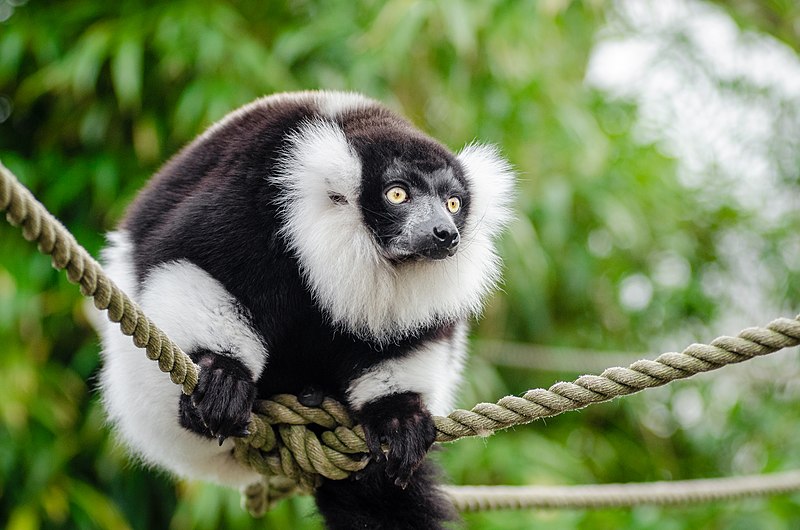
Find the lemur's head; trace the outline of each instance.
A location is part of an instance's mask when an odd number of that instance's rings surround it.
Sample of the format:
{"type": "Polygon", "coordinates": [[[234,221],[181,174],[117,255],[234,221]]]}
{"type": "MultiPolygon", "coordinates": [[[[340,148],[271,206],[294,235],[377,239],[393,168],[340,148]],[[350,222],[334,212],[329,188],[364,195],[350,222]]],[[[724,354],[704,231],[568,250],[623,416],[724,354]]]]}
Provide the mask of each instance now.
{"type": "Polygon", "coordinates": [[[513,171],[493,146],[469,145],[456,155],[377,102],[352,94],[318,92],[309,94],[302,104],[316,109],[291,135],[288,149],[281,160],[279,173],[271,177],[285,192],[281,200],[285,216],[284,237],[297,256],[303,274],[317,301],[334,322],[354,333],[387,342],[412,333],[423,326],[462,319],[480,311],[483,300],[499,280],[499,260],[494,251],[494,239],[508,222],[514,182],[513,171]]]}
{"type": "Polygon", "coordinates": [[[356,137],[351,141],[362,162],[362,175],[368,174],[370,178],[363,178],[358,201],[364,221],[374,235],[382,255],[391,262],[400,263],[411,260],[441,260],[456,255],[470,210],[470,189],[460,165],[454,156],[437,144],[425,138],[407,138],[404,142],[388,141],[363,141],[356,137]]]}

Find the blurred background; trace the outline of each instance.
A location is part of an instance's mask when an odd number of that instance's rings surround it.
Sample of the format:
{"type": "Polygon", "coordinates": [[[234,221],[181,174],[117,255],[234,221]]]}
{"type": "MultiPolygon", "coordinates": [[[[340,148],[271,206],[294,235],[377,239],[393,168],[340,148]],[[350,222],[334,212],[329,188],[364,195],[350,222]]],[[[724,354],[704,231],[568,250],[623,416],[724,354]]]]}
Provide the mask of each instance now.
{"type": "MultiPolygon", "coordinates": [[[[226,113],[259,96],[278,91],[316,88],[357,90],[383,101],[456,150],[473,139],[498,144],[519,171],[518,217],[501,243],[506,281],[474,328],[471,361],[459,405],[468,406],[675,349],[799,312],[800,288],[800,7],[794,1],[604,0],[399,0],[173,1],[0,0],[0,158],[95,255],[138,188],[173,152],[226,113]]],[[[252,520],[239,506],[239,493],[205,485],[178,482],[133,464],[109,437],[96,391],[99,345],[84,315],[80,294],[16,230],[0,222],[0,527],[16,530],[43,528],[228,528],[321,529],[310,498],[286,500],[262,520],[252,520]]],[[[447,446],[436,455],[455,484],[579,484],[716,477],[800,468],[800,355],[796,349],[481,440],[465,440],[447,446]]],[[[483,529],[754,529],[800,528],[800,495],[674,508],[499,512],[464,516],[468,528],[483,529]]]]}

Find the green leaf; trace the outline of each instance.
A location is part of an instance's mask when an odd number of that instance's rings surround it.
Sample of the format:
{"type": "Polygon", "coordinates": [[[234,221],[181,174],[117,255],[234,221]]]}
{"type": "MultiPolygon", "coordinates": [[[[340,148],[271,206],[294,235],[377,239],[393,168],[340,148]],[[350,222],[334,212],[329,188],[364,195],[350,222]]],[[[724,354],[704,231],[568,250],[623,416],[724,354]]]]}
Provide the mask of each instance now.
{"type": "Polygon", "coordinates": [[[118,100],[120,110],[134,110],[139,108],[141,103],[143,76],[143,60],[144,50],[140,35],[129,33],[121,37],[111,61],[111,74],[113,86],[118,100]]]}
{"type": "Polygon", "coordinates": [[[99,491],[90,485],[78,479],[72,479],[67,484],[67,492],[72,503],[78,508],[87,514],[98,527],[119,530],[127,530],[131,528],[120,511],[109,497],[99,491]]]}
{"type": "Polygon", "coordinates": [[[9,28],[0,35],[0,82],[3,82],[17,72],[25,51],[25,36],[24,32],[16,28],[9,28]]]}
{"type": "Polygon", "coordinates": [[[95,89],[100,71],[108,56],[108,50],[112,35],[111,28],[105,25],[98,25],[88,31],[77,44],[73,52],[73,62],[71,74],[73,90],[80,95],[88,93],[95,89]]]}
{"type": "Polygon", "coordinates": [[[36,530],[40,528],[41,522],[39,517],[35,509],[29,505],[18,506],[11,514],[7,522],[6,530],[36,530]]]}

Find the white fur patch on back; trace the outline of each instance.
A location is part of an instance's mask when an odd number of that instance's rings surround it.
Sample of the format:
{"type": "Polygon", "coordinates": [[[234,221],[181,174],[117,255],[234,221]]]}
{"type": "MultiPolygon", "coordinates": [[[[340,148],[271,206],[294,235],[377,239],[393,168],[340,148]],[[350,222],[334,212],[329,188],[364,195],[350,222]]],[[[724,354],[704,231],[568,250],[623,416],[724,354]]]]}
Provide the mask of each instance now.
{"type": "Polygon", "coordinates": [[[316,90],[309,91],[287,92],[273,94],[259,98],[232,111],[213,124],[198,137],[198,141],[209,137],[230,123],[258,109],[283,104],[309,104],[326,117],[334,118],[342,112],[370,106],[377,105],[376,101],[354,92],[347,92],[316,90]]]}
{"type": "Polygon", "coordinates": [[[370,402],[387,395],[411,391],[421,394],[423,401],[430,412],[435,415],[445,415],[451,411],[455,394],[461,379],[461,375],[466,355],[466,322],[460,322],[452,340],[430,341],[406,356],[396,359],[389,359],[378,364],[352,382],[347,391],[348,402],[357,410],[370,402]]]}
{"type": "MultiPolygon", "coordinates": [[[[181,391],[130,339],[122,334],[117,325],[100,315],[92,320],[97,324],[103,347],[103,367],[101,381],[104,406],[120,440],[146,464],[157,466],[183,477],[206,480],[237,487],[252,483],[260,478],[255,472],[240,465],[232,456],[233,440],[228,440],[220,447],[218,443],[183,429],[178,422],[178,408],[181,391]]],[[[224,346],[243,355],[242,359],[257,375],[263,367],[264,349],[243,323],[238,321],[229,304],[231,296],[206,273],[188,262],[167,265],[157,271],[154,277],[144,283],[138,297],[130,241],[125,231],[109,234],[109,246],[102,252],[105,269],[114,282],[140,303],[144,311],[186,352],[197,345],[213,348],[224,346]],[[256,356],[262,356],[262,361],[256,362],[256,356]]]]}
{"type": "Polygon", "coordinates": [[[346,111],[350,111],[361,108],[377,105],[377,102],[357,93],[351,92],[316,91],[318,92],[310,92],[319,109],[325,116],[333,118],[346,111]]]}
{"type": "Polygon", "coordinates": [[[392,342],[440,319],[459,320],[480,312],[484,298],[493,289],[500,277],[500,261],[494,251],[493,239],[510,219],[508,209],[512,196],[514,177],[509,165],[500,157],[494,148],[474,145],[467,147],[458,157],[467,175],[472,204],[459,251],[446,260],[410,262],[399,265],[390,264],[381,254],[373,236],[363,222],[358,203],[361,180],[361,162],[338,125],[320,120],[307,122],[292,138],[292,147],[282,161],[280,173],[272,177],[286,192],[281,202],[286,221],[282,233],[297,255],[305,278],[316,300],[334,323],[358,335],[384,342],[392,342]],[[331,192],[347,197],[347,204],[335,204],[328,198],[331,192]]]}

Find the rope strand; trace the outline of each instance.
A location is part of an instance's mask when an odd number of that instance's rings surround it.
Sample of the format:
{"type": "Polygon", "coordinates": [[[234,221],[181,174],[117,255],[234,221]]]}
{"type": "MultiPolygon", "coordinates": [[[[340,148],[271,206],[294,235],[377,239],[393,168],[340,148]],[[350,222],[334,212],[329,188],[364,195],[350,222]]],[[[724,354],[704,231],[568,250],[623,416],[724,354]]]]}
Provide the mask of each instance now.
{"type": "Polygon", "coordinates": [[[692,504],[789,493],[800,491],[800,470],[772,474],[706,479],[636,483],[569,486],[463,486],[443,488],[458,510],[466,512],[494,510],[532,509],[596,509],[645,505],[666,506],[692,504]]]}

